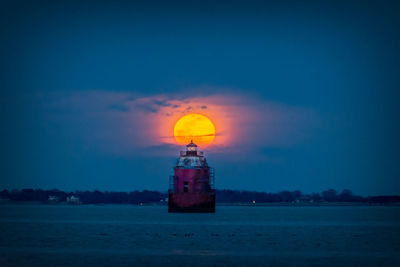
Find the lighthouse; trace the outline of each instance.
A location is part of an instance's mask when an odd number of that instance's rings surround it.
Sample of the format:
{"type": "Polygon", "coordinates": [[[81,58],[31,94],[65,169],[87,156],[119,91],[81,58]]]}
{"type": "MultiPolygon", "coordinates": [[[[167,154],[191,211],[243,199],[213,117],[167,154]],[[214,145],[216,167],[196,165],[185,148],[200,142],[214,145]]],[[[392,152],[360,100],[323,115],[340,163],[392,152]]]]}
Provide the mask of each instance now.
{"type": "Polygon", "coordinates": [[[173,175],[170,176],[170,180],[168,202],[168,212],[215,212],[215,200],[214,177],[214,169],[209,166],[203,153],[203,152],[198,151],[197,146],[192,140],[186,147],[186,151],[181,151],[175,167],[173,169],[173,175]]]}

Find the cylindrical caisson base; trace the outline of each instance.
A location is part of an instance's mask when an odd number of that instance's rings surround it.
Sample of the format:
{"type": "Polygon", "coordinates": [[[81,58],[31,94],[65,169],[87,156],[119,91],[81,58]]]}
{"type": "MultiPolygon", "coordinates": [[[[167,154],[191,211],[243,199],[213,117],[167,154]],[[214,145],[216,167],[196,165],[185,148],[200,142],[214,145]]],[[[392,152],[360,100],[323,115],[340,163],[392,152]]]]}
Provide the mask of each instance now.
{"type": "Polygon", "coordinates": [[[187,192],[181,192],[179,193],[169,193],[168,204],[169,205],[168,212],[201,212],[210,213],[215,212],[215,192],[195,192],[191,193],[187,192]]]}

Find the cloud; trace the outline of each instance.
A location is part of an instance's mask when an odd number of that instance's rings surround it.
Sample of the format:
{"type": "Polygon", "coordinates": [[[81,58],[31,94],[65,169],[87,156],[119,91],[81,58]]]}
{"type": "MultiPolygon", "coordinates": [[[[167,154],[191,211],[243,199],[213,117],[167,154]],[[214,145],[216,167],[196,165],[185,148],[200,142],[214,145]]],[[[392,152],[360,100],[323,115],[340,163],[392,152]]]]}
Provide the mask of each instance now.
{"type": "Polygon", "coordinates": [[[138,96],[132,93],[122,92],[96,91],[89,91],[57,93],[41,96],[40,107],[45,125],[54,125],[57,129],[56,134],[62,135],[69,134],[63,138],[74,138],[80,140],[85,148],[118,155],[148,155],[168,153],[177,147],[173,134],[173,128],[177,120],[182,116],[188,113],[199,113],[209,117],[216,127],[215,143],[205,149],[218,153],[229,153],[237,151],[259,151],[259,148],[272,147],[289,147],[305,141],[311,137],[319,122],[317,114],[311,109],[272,102],[264,101],[244,95],[236,95],[232,94],[201,96],[161,95],[138,96]]]}
{"type": "Polygon", "coordinates": [[[130,109],[126,106],[121,104],[113,104],[110,106],[110,110],[114,110],[122,112],[128,112],[129,110],[130,109]]]}

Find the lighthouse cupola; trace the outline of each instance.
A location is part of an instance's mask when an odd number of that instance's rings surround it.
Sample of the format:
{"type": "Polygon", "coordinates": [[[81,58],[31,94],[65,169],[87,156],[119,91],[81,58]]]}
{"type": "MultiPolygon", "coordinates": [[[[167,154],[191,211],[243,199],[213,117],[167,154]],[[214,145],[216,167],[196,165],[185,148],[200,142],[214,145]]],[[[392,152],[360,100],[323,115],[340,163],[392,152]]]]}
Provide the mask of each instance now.
{"type": "Polygon", "coordinates": [[[186,154],[192,156],[197,156],[197,145],[193,143],[192,139],[191,141],[186,147],[186,154]]]}

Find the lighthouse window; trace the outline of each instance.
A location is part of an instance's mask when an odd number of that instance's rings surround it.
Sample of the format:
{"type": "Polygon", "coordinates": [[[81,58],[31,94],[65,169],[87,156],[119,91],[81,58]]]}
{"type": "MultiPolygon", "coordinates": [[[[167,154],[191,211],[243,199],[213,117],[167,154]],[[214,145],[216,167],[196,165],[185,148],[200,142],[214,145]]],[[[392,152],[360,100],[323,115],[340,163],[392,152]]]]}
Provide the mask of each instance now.
{"type": "Polygon", "coordinates": [[[191,161],[190,163],[191,160],[187,158],[185,158],[184,161],[184,165],[190,165],[191,161]]]}
{"type": "Polygon", "coordinates": [[[188,192],[188,182],[184,182],[184,192],[188,192]]]}

